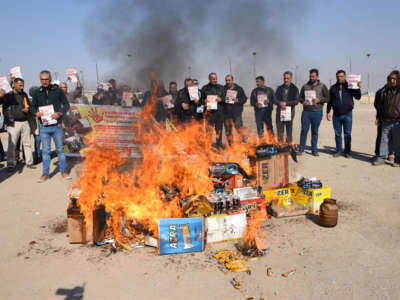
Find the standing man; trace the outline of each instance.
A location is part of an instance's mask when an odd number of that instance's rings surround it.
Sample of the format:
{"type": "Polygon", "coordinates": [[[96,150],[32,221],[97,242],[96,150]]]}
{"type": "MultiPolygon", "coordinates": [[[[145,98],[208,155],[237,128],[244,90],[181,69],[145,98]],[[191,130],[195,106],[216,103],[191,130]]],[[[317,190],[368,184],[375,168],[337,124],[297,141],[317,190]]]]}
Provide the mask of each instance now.
{"type": "Polygon", "coordinates": [[[323,106],[328,100],[329,96],[329,92],[326,86],[319,81],[319,72],[316,68],[309,71],[309,80],[302,88],[300,94],[300,101],[303,106],[303,110],[301,120],[301,130],[300,143],[298,155],[302,155],[305,149],[308,132],[311,124],[311,140],[312,156],[320,156],[317,149],[318,139],[318,131],[323,115],[323,106]]]}
{"type": "Polygon", "coordinates": [[[372,163],[376,166],[385,164],[385,160],[389,153],[389,148],[390,138],[392,139],[392,143],[394,154],[394,161],[392,165],[394,167],[400,167],[400,98],[399,75],[394,70],[390,75],[390,84],[383,91],[377,109],[377,113],[376,124],[382,123],[382,129],[380,147],[379,155],[376,161],[372,163]]]}
{"type": "Polygon", "coordinates": [[[62,177],[66,179],[71,179],[67,173],[67,167],[66,158],[64,152],[64,134],[62,126],[62,119],[68,110],[70,106],[64,93],[59,87],[51,84],[51,73],[46,70],[40,72],[40,77],[41,87],[34,93],[30,109],[31,113],[36,115],[40,121],[40,129],[39,131],[43,149],[42,150],[43,173],[38,182],[43,182],[49,180],[50,168],[51,138],[53,138],[57,153],[60,170],[62,177]]]}
{"type": "Polygon", "coordinates": [[[169,84],[169,95],[170,93],[173,99],[174,104],[175,103],[177,96],[178,93],[177,88],[177,83],[173,81],[172,80],[169,84]]]}
{"type": "MultiPolygon", "coordinates": [[[[5,153],[1,140],[1,136],[0,139],[0,162],[2,162],[5,158],[5,153]]],[[[0,88],[0,105],[3,105],[4,103],[4,98],[5,94],[6,94],[4,89],[0,88]]],[[[0,114],[0,132],[3,128],[4,124],[4,114],[3,116],[1,111],[0,114]]]]}
{"type": "Polygon", "coordinates": [[[295,107],[299,101],[299,91],[296,85],[292,84],[292,79],[293,75],[290,71],[286,71],[283,75],[284,83],[278,87],[276,91],[274,103],[277,105],[276,118],[277,133],[280,141],[283,142],[284,130],[286,127],[286,143],[292,143],[293,139],[292,134],[293,125],[293,121],[295,113],[295,107]],[[290,120],[287,120],[281,117],[281,111],[284,111],[288,114],[290,114],[290,120]]]}
{"type": "Polygon", "coordinates": [[[243,126],[242,114],[243,110],[243,105],[247,102],[247,97],[242,87],[234,83],[234,79],[232,75],[226,75],[225,79],[226,83],[224,87],[225,104],[224,107],[225,108],[224,115],[224,122],[225,132],[229,145],[231,145],[233,140],[232,133],[232,126],[234,125],[237,132],[240,132],[240,130],[243,126]]]}
{"type": "Polygon", "coordinates": [[[358,89],[350,89],[346,80],[346,74],[344,70],[340,70],[336,72],[337,83],[330,88],[329,95],[329,101],[327,105],[327,120],[331,122],[332,118],[330,112],[333,107],[333,125],[335,133],[336,153],[332,156],[337,157],[343,154],[347,159],[351,157],[351,141],[352,119],[352,111],[354,107],[354,97],[357,101],[361,99],[361,90],[362,82],[358,81],[358,89]],[[343,131],[345,148],[343,153],[342,144],[342,127],[343,131]]]}
{"type": "Polygon", "coordinates": [[[15,158],[15,148],[20,137],[22,143],[25,156],[26,164],[28,168],[34,169],[33,162],[33,158],[31,146],[31,140],[30,136],[31,132],[30,126],[28,121],[29,105],[28,95],[23,91],[24,87],[24,80],[20,78],[13,79],[13,89],[4,96],[3,112],[5,121],[7,127],[8,137],[7,168],[9,172],[14,171],[16,165],[15,158]]]}
{"type": "Polygon", "coordinates": [[[76,75],[77,81],[75,90],[72,92],[68,92],[67,82],[61,82],[60,85],[61,90],[63,91],[66,96],[69,103],[78,104],[89,104],[86,98],[83,97],[82,92],[83,88],[81,84],[79,75],[77,72],[76,75]]]}
{"type": "Polygon", "coordinates": [[[275,100],[275,95],[273,89],[264,85],[264,81],[265,81],[263,76],[257,76],[256,79],[256,88],[251,92],[251,96],[250,98],[251,104],[254,108],[257,130],[259,137],[262,137],[264,133],[264,124],[267,128],[267,131],[273,134],[272,115],[273,108],[273,104],[275,100]]]}
{"type": "Polygon", "coordinates": [[[214,127],[216,135],[216,148],[222,148],[222,134],[224,118],[224,102],[225,98],[224,93],[224,87],[217,83],[217,74],[213,72],[208,75],[209,83],[201,88],[201,102],[206,108],[206,116],[207,122],[210,127],[214,127]]]}

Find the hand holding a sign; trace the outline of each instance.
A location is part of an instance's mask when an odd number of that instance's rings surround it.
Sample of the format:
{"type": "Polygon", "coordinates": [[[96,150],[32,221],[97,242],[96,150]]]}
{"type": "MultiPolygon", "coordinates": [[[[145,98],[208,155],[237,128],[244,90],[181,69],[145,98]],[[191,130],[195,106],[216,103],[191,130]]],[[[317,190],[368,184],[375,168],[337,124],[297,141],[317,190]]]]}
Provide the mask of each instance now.
{"type": "Polygon", "coordinates": [[[314,98],[313,100],[313,104],[317,104],[320,103],[320,99],[318,98],[314,98]]]}
{"type": "Polygon", "coordinates": [[[330,121],[331,121],[332,117],[331,119],[331,114],[330,113],[326,115],[327,120],[330,121]]]}
{"type": "Polygon", "coordinates": [[[216,98],[217,102],[221,102],[222,101],[221,97],[217,96],[216,98]]]}
{"type": "Polygon", "coordinates": [[[361,90],[362,86],[362,81],[358,81],[357,84],[357,85],[361,90]]]}
{"type": "Polygon", "coordinates": [[[0,98],[4,97],[5,93],[6,93],[5,90],[0,88],[0,98]]]}
{"type": "Polygon", "coordinates": [[[182,107],[184,110],[188,110],[189,108],[189,104],[185,103],[182,103],[182,107]]]}
{"type": "Polygon", "coordinates": [[[54,119],[59,119],[61,115],[59,112],[56,112],[50,116],[54,119]]]}
{"type": "Polygon", "coordinates": [[[285,109],[286,107],[286,102],[284,101],[280,101],[280,105],[281,109],[285,109]]]}

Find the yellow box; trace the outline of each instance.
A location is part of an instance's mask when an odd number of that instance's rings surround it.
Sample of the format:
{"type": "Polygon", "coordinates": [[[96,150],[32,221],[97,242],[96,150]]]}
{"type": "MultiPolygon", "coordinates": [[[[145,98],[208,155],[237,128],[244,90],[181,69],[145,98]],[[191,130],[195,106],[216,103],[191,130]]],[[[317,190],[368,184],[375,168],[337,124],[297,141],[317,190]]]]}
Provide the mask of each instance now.
{"type": "Polygon", "coordinates": [[[300,204],[309,206],[310,212],[317,214],[319,213],[319,208],[323,201],[327,198],[331,198],[331,188],[327,186],[323,186],[322,188],[318,189],[302,189],[301,187],[290,184],[289,188],[291,189],[292,197],[293,201],[295,201],[300,204]]]}
{"type": "Polygon", "coordinates": [[[273,200],[277,200],[279,204],[280,203],[281,203],[285,206],[290,205],[291,203],[291,196],[290,189],[288,188],[278,188],[280,189],[267,190],[263,191],[264,196],[265,194],[266,203],[268,203],[272,201],[273,200]]]}

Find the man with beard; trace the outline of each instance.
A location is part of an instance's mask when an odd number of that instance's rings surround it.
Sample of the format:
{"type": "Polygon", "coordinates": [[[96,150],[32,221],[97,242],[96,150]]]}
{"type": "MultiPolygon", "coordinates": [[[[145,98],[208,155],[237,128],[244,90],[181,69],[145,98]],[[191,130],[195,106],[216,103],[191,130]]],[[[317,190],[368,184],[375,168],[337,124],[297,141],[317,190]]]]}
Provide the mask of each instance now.
{"type": "Polygon", "coordinates": [[[237,132],[240,132],[240,130],[243,126],[242,114],[243,110],[243,106],[246,102],[247,98],[244,91],[242,87],[234,83],[234,79],[232,75],[227,75],[225,78],[226,84],[224,87],[225,102],[224,109],[224,122],[225,132],[229,145],[231,145],[233,140],[232,133],[232,126],[234,125],[237,132]]]}
{"type": "Polygon", "coordinates": [[[299,91],[296,85],[292,84],[292,74],[290,71],[286,71],[283,75],[284,83],[277,88],[275,96],[275,104],[277,105],[276,116],[276,122],[278,138],[282,143],[285,129],[286,127],[286,142],[290,144],[293,140],[292,135],[293,124],[293,120],[295,115],[295,107],[299,101],[299,91]],[[282,119],[281,114],[282,111],[286,111],[289,110],[290,118],[289,120],[282,119]]]}
{"type": "Polygon", "coordinates": [[[329,92],[327,88],[323,83],[319,81],[319,72],[316,68],[309,71],[309,80],[302,88],[300,94],[300,102],[303,106],[303,110],[301,120],[301,134],[298,155],[301,155],[305,151],[307,136],[311,125],[311,133],[312,135],[311,140],[312,156],[319,156],[317,147],[318,141],[318,132],[320,124],[322,120],[323,112],[323,105],[329,100],[329,92]]]}
{"type": "Polygon", "coordinates": [[[329,101],[327,104],[327,120],[331,122],[332,118],[330,112],[333,107],[333,125],[335,133],[336,153],[332,156],[337,157],[343,154],[347,159],[351,157],[351,141],[352,119],[352,111],[354,107],[354,97],[357,101],[361,99],[361,90],[362,82],[358,81],[358,89],[350,89],[346,80],[346,74],[344,70],[340,70],[336,72],[337,83],[330,88],[329,95],[329,101]],[[343,130],[345,148],[343,153],[342,142],[342,132],[343,130]]]}
{"type": "MultiPolygon", "coordinates": [[[[224,93],[224,87],[217,83],[217,74],[213,72],[208,75],[209,83],[201,88],[201,102],[206,108],[206,117],[209,127],[213,127],[215,129],[216,137],[216,148],[222,148],[222,135],[224,116],[224,102],[225,98],[224,93]]],[[[211,135],[211,132],[208,133],[211,135]]]]}
{"type": "Polygon", "coordinates": [[[390,75],[390,84],[382,91],[380,100],[377,106],[377,115],[376,122],[377,124],[382,123],[380,148],[378,159],[372,163],[376,166],[385,164],[385,160],[389,153],[389,149],[390,137],[392,140],[394,155],[394,161],[392,165],[394,167],[400,167],[400,97],[399,76],[397,72],[393,71],[390,75]]]}
{"type": "Polygon", "coordinates": [[[256,87],[251,93],[250,100],[251,104],[254,108],[255,117],[258,136],[262,137],[264,133],[264,124],[267,128],[267,131],[273,134],[272,115],[273,107],[273,103],[275,99],[275,95],[273,89],[264,85],[265,80],[263,76],[256,76],[256,87]]]}

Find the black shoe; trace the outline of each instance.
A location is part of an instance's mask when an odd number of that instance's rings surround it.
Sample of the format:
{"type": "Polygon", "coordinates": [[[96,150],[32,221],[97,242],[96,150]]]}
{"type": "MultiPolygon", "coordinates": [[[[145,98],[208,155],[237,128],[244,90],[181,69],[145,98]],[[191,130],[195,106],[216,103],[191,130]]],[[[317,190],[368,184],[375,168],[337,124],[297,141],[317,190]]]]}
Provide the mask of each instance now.
{"type": "Polygon", "coordinates": [[[349,153],[344,153],[344,157],[347,158],[351,158],[351,154],[349,153]]]}
{"type": "Polygon", "coordinates": [[[27,168],[32,169],[36,169],[36,166],[32,165],[26,165],[27,168]]]}
{"type": "Polygon", "coordinates": [[[13,166],[8,166],[7,168],[7,172],[12,173],[15,169],[15,167],[13,166]]]}
{"type": "Polygon", "coordinates": [[[319,153],[317,151],[313,151],[312,154],[312,155],[317,157],[318,155],[319,157],[319,153]]]}
{"type": "Polygon", "coordinates": [[[303,152],[305,151],[298,151],[297,150],[296,155],[299,156],[303,155],[303,152]]]}
{"type": "Polygon", "coordinates": [[[343,154],[341,152],[337,152],[332,155],[332,156],[336,158],[337,157],[341,156],[343,154]]]}

